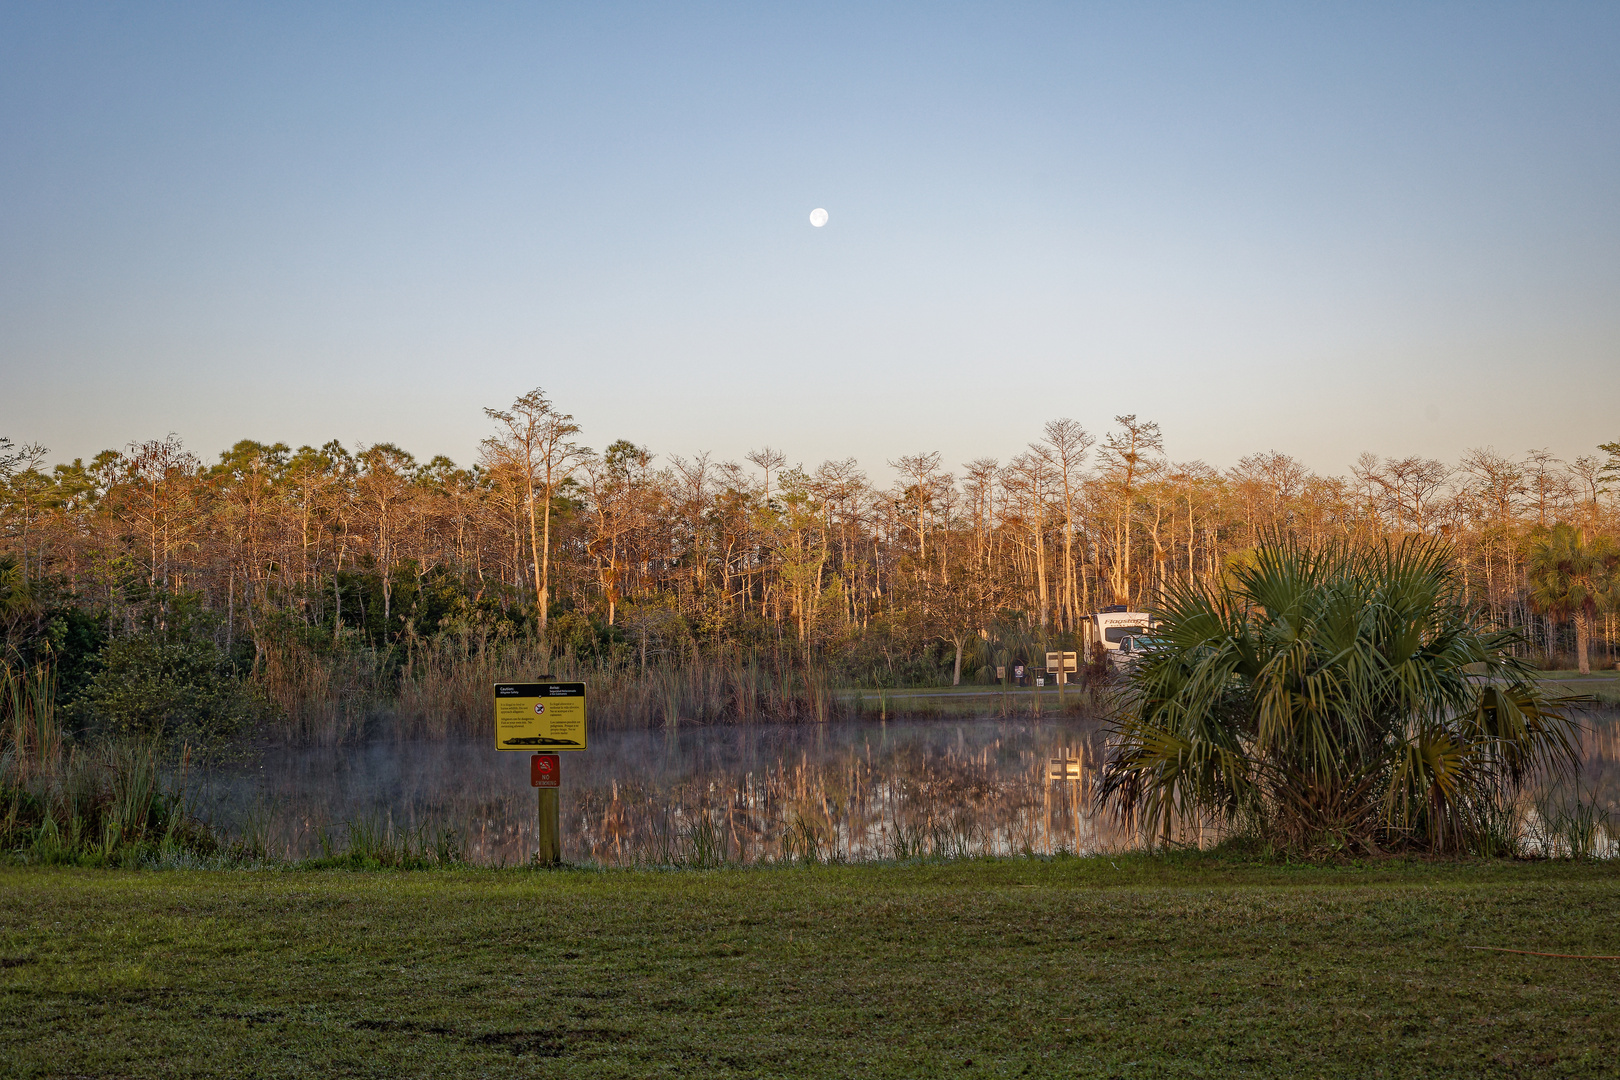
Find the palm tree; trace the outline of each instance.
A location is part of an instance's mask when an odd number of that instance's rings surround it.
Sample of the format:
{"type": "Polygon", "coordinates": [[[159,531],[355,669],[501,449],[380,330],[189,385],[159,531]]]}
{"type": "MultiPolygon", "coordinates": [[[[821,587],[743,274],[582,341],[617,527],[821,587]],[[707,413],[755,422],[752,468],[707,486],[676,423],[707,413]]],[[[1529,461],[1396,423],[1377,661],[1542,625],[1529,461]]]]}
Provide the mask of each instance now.
{"type": "Polygon", "coordinates": [[[1588,544],[1580,530],[1563,524],[1539,531],[1530,548],[1527,570],[1530,601],[1536,609],[1558,621],[1573,619],[1576,631],[1578,668],[1581,674],[1590,674],[1589,647],[1592,624],[1600,604],[1612,605],[1620,592],[1619,553],[1608,537],[1599,537],[1588,544]]]}
{"type": "Polygon", "coordinates": [[[16,632],[19,624],[33,609],[33,597],[22,568],[14,555],[0,553],[0,660],[8,659],[17,651],[17,642],[22,639],[16,632]]]}
{"type": "Polygon", "coordinates": [[[1158,616],[1157,643],[1133,669],[1127,704],[1116,721],[1098,801],[1154,836],[1170,839],[1174,822],[1210,822],[1231,831],[1248,831],[1290,850],[1412,848],[1433,851],[1485,850],[1501,810],[1538,770],[1566,776],[1576,767],[1574,699],[1546,697],[1528,665],[1511,654],[1517,635],[1488,628],[1464,606],[1449,548],[1428,538],[1412,538],[1396,546],[1316,548],[1274,541],[1231,567],[1222,581],[1174,586],[1158,616]]]}
{"type": "Polygon", "coordinates": [[[26,610],[30,601],[30,591],[22,570],[15,557],[9,554],[0,554],[0,616],[9,616],[26,610]]]}

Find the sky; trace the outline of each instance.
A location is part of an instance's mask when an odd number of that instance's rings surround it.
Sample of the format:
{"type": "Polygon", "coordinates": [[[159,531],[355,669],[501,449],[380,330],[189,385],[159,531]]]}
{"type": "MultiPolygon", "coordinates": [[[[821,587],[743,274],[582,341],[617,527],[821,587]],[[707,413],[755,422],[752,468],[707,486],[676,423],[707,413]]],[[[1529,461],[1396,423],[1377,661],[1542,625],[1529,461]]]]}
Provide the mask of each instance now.
{"type": "Polygon", "coordinates": [[[469,463],[492,428],[484,414],[538,385],[579,423],[587,446],[628,438],[658,454],[736,459],[767,444],[808,465],[854,455],[877,480],[900,455],[939,450],[946,464],[1017,454],[1050,418],[1072,417],[1102,436],[1121,413],[1159,422],[1170,457],[1227,467],[1247,452],[1283,450],[1322,472],[1345,472],[1361,451],[1455,459],[1472,446],[1576,456],[1620,436],[1620,4],[569,4],[43,4],[0,1],[0,435],[46,444],[54,462],[175,432],[207,459],[236,440],[380,443],[469,463]]]}

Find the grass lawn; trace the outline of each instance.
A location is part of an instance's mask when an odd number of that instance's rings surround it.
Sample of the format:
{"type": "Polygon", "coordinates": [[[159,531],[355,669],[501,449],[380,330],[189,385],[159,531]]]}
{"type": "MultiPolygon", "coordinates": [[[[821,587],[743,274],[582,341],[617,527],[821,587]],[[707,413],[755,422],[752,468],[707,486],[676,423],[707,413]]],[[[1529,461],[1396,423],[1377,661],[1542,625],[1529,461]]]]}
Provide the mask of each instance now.
{"type": "MultiPolygon", "coordinates": [[[[1042,687],[1005,687],[975,683],[965,683],[959,686],[896,688],[883,691],[864,689],[839,691],[848,700],[859,699],[863,713],[876,715],[882,707],[899,717],[912,715],[997,716],[1004,704],[1009,712],[1021,717],[1028,716],[1037,707],[1045,714],[1056,715],[1059,710],[1059,692],[1055,684],[1042,687]]],[[[1608,704],[1620,703],[1620,673],[1611,668],[1601,668],[1594,662],[1592,675],[1584,676],[1573,670],[1539,672],[1538,677],[1555,694],[1591,694],[1608,704]]],[[[1064,703],[1070,711],[1082,710],[1090,700],[1084,688],[1076,683],[1065,688],[1064,703]]]]}
{"type": "Polygon", "coordinates": [[[1135,857],[706,871],[130,872],[0,868],[0,1072],[7,1076],[1261,1076],[1354,1077],[1620,1076],[1620,961],[1558,959],[1468,950],[1474,944],[1566,953],[1620,954],[1620,867],[1610,865],[1385,863],[1358,867],[1295,867],[1135,857]]]}
{"type": "Polygon", "coordinates": [[[965,682],[959,686],[890,689],[883,691],[865,689],[840,692],[846,702],[859,701],[861,713],[870,720],[887,711],[890,719],[919,719],[942,718],[956,719],[1008,717],[1017,719],[1095,716],[1095,699],[1079,684],[1069,684],[1060,696],[1059,687],[1004,687],[965,682]]]}
{"type": "Polygon", "coordinates": [[[1539,677],[1549,690],[1555,693],[1589,694],[1598,697],[1604,704],[1612,706],[1620,703],[1620,673],[1613,668],[1602,669],[1594,662],[1591,674],[1583,676],[1576,670],[1544,672],[1539,677]]]}

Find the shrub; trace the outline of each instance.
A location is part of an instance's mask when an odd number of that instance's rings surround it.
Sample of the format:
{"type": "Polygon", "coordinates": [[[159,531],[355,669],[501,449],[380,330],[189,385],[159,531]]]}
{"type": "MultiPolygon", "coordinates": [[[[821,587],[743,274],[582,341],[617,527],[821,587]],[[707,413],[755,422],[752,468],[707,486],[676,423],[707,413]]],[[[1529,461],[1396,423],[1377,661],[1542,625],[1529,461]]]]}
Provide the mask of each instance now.
{"type": "Polygon", "coordinates": [[[102,652],[102,668],[74,701],[73,714],[80,724],[98,734],[149,740],[171,745],[183,742],[202,752],[218,751],[245,733],[265,710],[265,703],[251,685],[236,677],[221,650],[205,638],[170,640],[154,635],[134,635],[113,639],[102,652]]]}
{"type": "Polygon", "coordinates": [[[1280,542],[1260,549],[1216,583],[1178,586],[1159,612],[1156,644],[1131,672],[1129,702],[1117,721],[1099,799],[1152,837],[1170,838],[1173,821],[1210,821],[1232,833],[1245,831],[1284,850],[1377,851],[1383,846],[1436,851],[1496,851],[1506,833],[1500,818],[1533,776],[1569,777],[1577,764],[1571,708],[1587,699],[1547,697],[1528,665],[1511,654],[1517,635],[1490,629],[1465,607],[1450,550],[1438,541],[1412,539],[1395,546],[1307,548],[1280,542]]]}

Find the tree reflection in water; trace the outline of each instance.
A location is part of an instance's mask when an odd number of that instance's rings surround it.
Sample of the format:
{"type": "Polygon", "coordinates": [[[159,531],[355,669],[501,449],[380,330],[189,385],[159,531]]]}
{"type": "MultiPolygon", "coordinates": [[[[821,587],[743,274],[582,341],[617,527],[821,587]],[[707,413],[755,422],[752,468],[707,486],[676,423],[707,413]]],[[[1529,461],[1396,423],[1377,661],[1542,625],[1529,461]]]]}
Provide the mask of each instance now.
{"type": "MultiPolygon", "coordinates": [[[[561,759],[565,860],[613,866],[644,864],[712,865],[782,860],[850,860],[1096,850],[1123,842],[1121,830],[1088,812],[1092,778],[1104,741],[1096,723],[978,720],[874,724],[770,725],[592,733],[590,751],[561,759]],[[1048,782],[1046,761],[1064,749],[1084,763],[1079,782],[1048,782]]],[[[383,742],[354,747],[271,751],[250,767],[212,775],[199,793],[201,805],[227,833],[259,829],[271,851],[296,859],[342,848],[355,823],[421,842],[452,829],[468,862],[519,865],[533,851],[535,793],[528,785],[528,755],[498,752],[484,742],[383,742]]]]}
{"type": "MultiPolygon", "coordinates": [[[[575,864],[710,866],[768,861],[815,861],[1107,851],[1132,844],[1129,830],[1089,809],[1106,733],[1096,722],[985,720],[874,724],[764,725],[592,733],[590,751],[562,757],[564,859],[575,864]],[[1065,749],[1081,761],[1079,782],[1048,781],[1048,761],[1065,749]]],[[[497,752],[484,741],[381,741],[351,748],[272,751],[249,767],[211,775],[196,793],[200,806],[229,835],[255,829],[273,854],[297,859],[343,849],[356,827],[430,849],[451,834],[466,861],[487,865],[522,865],[534,851],[536,801],[525,754],[497,752]]],[[[1620,820],[1620,714],[1610,709],[1591,718],[1582,738],[1584,765],[1580,796],[1620,820]]],[[[1190,827],[1175,839],[1196,845],[1217,839],[1190,827]]]]}

